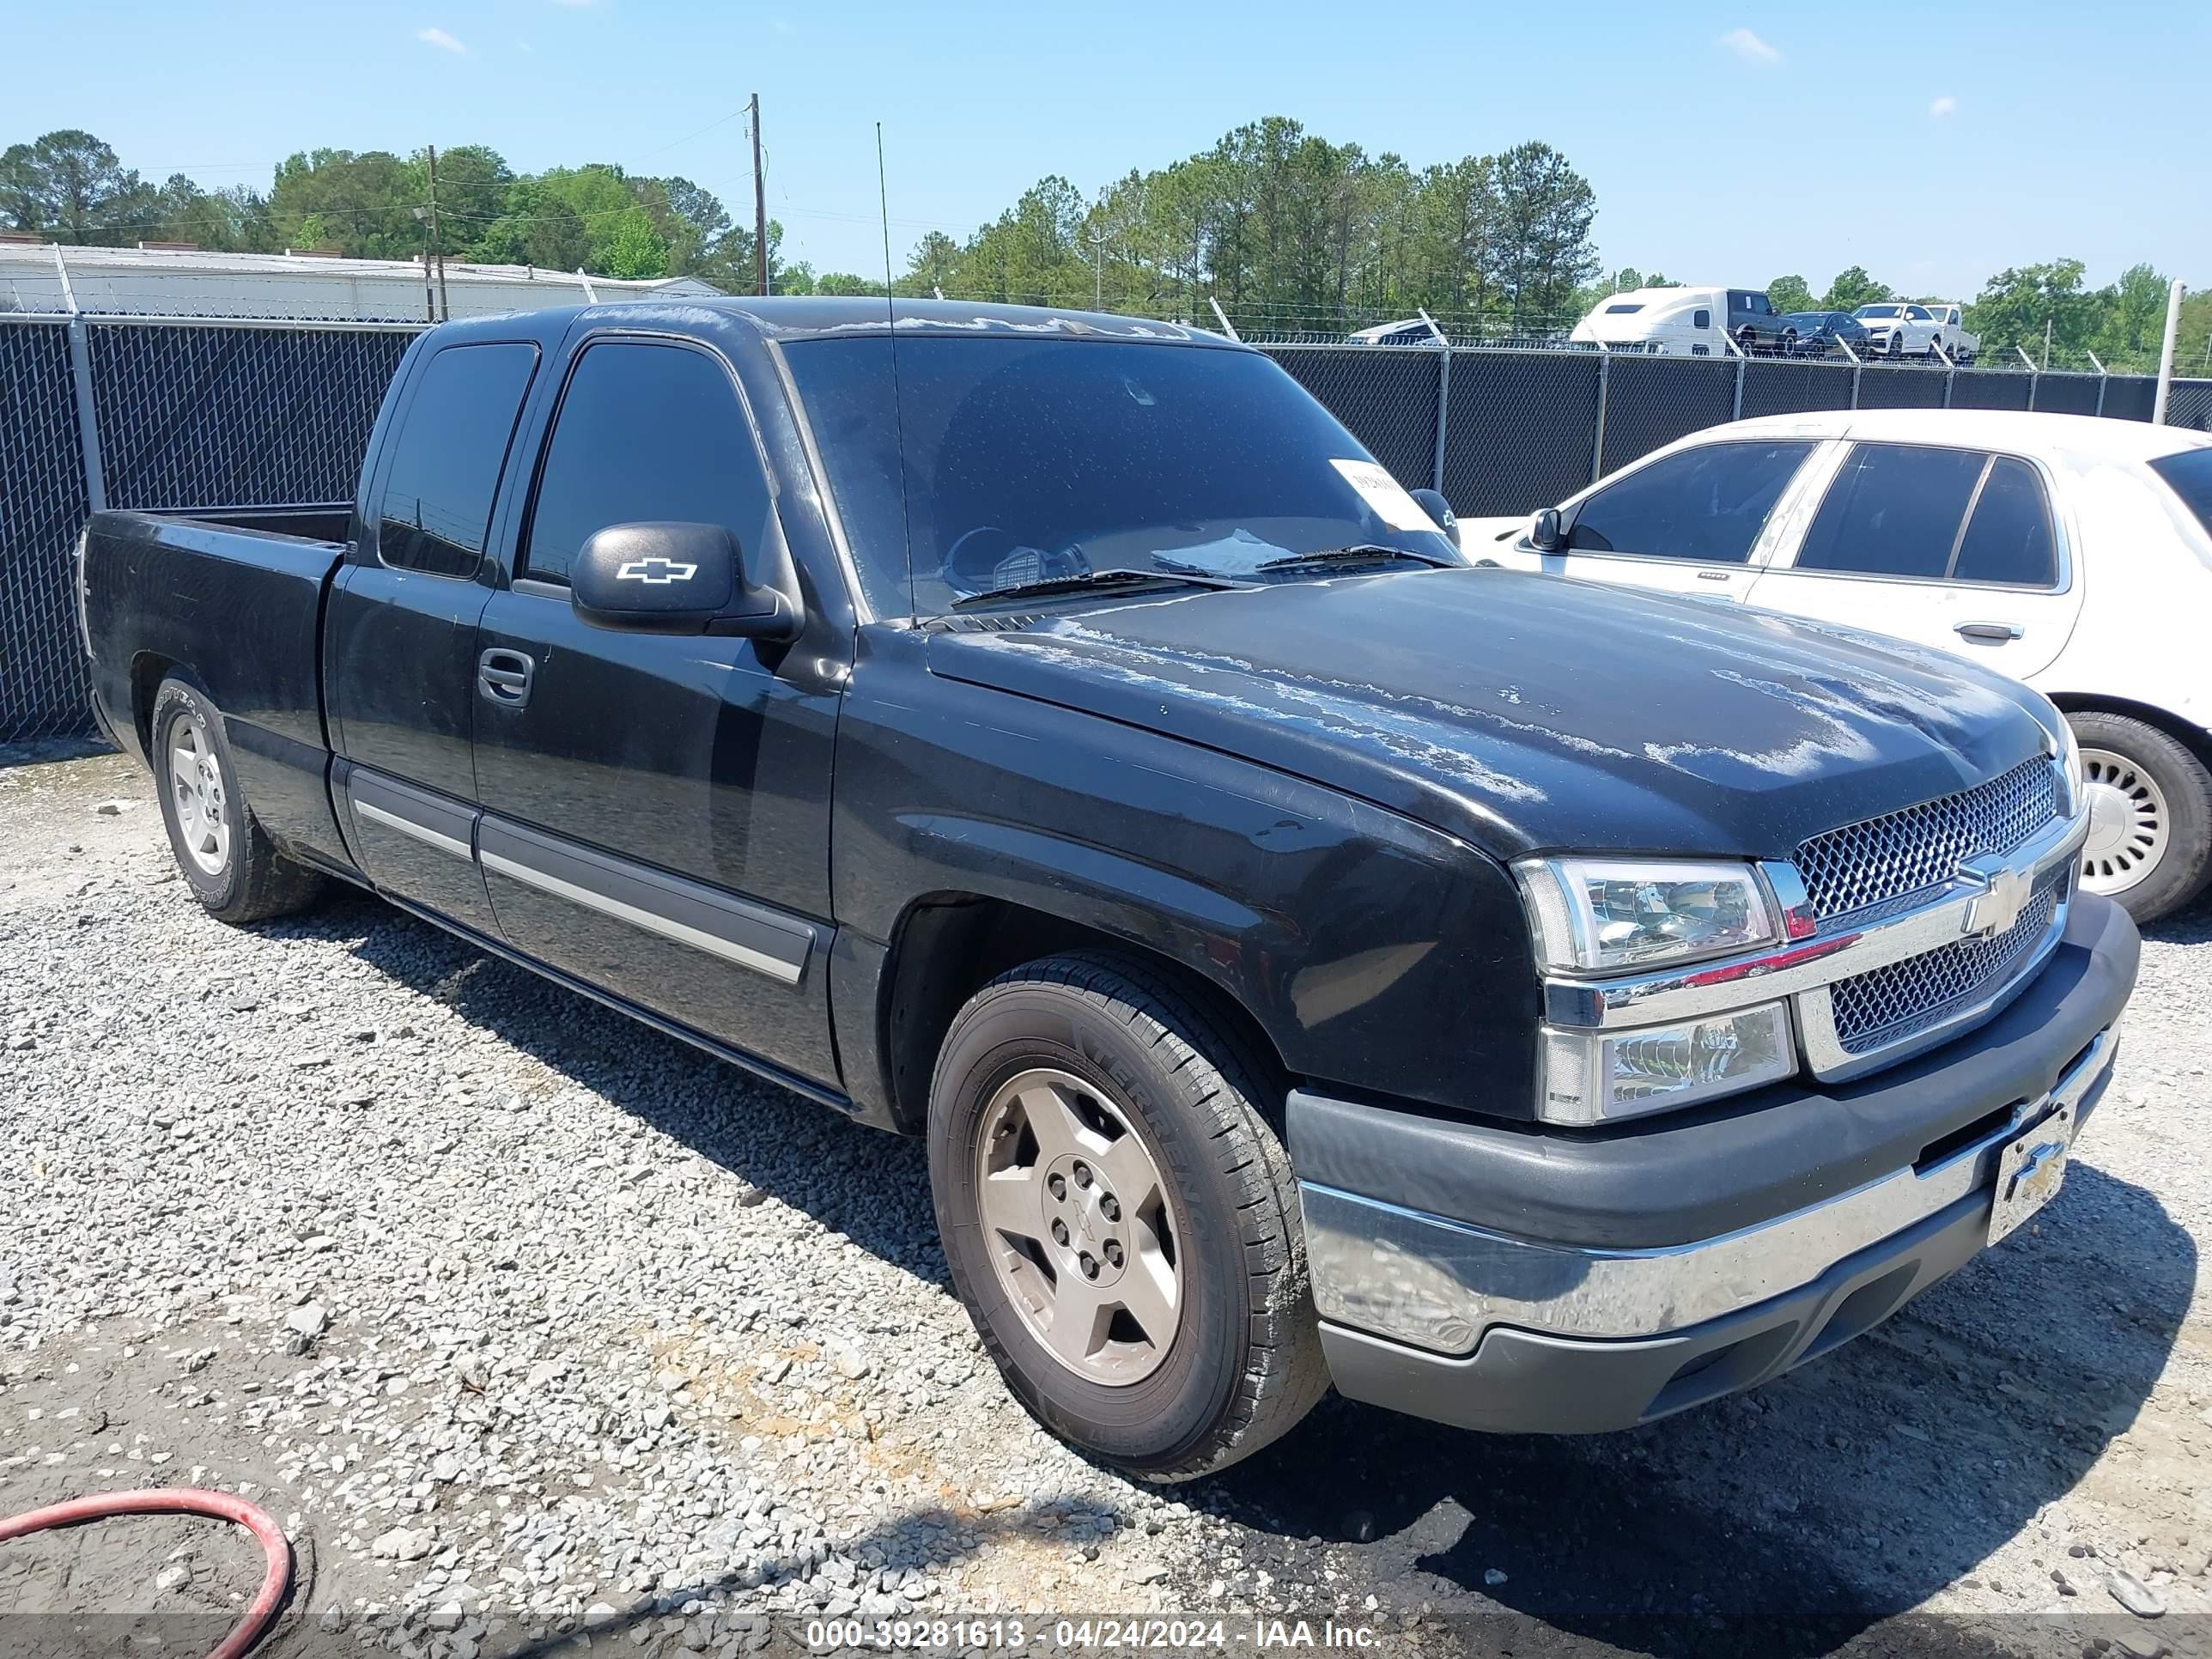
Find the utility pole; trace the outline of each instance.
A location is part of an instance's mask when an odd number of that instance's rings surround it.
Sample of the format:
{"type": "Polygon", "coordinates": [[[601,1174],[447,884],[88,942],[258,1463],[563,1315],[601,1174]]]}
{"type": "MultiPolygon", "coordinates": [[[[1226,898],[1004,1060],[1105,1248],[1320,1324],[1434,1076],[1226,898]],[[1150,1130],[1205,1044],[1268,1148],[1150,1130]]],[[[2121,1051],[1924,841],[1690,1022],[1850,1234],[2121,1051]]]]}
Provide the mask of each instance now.
{"type": "Polygon", "coordinates": [[[428,229],[436,262],[439,309],[441,320],[450,320],[450,310],[438,221],[436,191],[437,183],[435,146],[428,146],[428,229]]]}
{"type": "Polygon", "coordinates": [[[750,96],[750,109],[756,206],[757,293],[764,297],[769,294],[769,275],[768,228],[765,210],[758,94],[750,96]]]}
{"type": "Polygon", "coordinates": [[[1091,242],[1094,251],[1094,311],[1103,311],[1103,249],[1110,234],[1103,232],[1097,235],[1085,234],[1085,240],[1091,242]]]}

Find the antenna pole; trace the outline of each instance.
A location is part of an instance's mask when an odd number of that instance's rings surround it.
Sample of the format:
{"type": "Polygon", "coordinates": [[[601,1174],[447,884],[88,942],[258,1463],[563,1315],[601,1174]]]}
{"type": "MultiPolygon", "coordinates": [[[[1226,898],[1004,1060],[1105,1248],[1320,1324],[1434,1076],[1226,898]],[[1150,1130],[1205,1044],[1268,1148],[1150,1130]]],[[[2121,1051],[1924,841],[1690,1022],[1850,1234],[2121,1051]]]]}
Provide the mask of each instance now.
{"type": "Polygon", "coordinates": [[[770,294],[768,228],[765,209],[758,94],[752,94],[749,104],[756,204],[757,293],[763,297],[770,294]]]}

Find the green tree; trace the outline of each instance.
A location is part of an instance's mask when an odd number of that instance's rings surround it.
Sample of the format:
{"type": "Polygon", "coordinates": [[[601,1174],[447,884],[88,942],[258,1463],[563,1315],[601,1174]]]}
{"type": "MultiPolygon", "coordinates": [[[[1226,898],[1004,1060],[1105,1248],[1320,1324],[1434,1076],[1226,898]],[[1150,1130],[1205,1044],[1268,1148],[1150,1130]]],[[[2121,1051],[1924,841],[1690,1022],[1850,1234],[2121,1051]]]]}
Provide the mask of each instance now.
{"type": "Polygon", "coordinates": [[[1985,356],[2023,348],[2039,362],[2046,337],[2056,351],[2075,352],[2090,343],[2102,319],[2102,305],[2083,288],[2084,266],[2080,260],[2063,258],[2048,263],[2008,269],[1990,278],[1966,312],[1966,325],[1981,337],[1980,351],[1985,356]]]}
{"type": "Polygon", "coordinates": [[[1796,275],[1785,275],[1770,280],[1765,290],[1775,310],[1778,313],[1808,312],[1820,308],[1804,277],[1796,275]]]}
{"type": "Polygon", "coordinates": [[[1873,278],[1863,267],[1853,265],[1838,274],[1832,283],[1819,308],[1851,313],[1862,305],[1881,302],[1892,297],[1893,289],[1873,278]]]}
{"type": "Polygon", "coordinates": [[[624,279],[657,278],[668,274],[668,244],[641,209],[633,208],[618,220],[611,228],[599,256],[599,269],[607,276],[624,279]]]}
{"type": "Polygon", "coordinates": [[[2137,264],[2125,270],[2102,307],[2103,314],[2098,332],[2102,350],[2114,359],[2139,359],[2154,356],[2161,349],[2170,280],[2148,264],[2137,264]]]}
{"type": "Polygon", "coordinates": [[[14,144],[0,154],[0,214],[11,229],[48,234],[61,242],[82,245],[117,245],[158,234],[162,226],[149,216],[159,210],[158,193],[143,185],[136,171],[123,167],[112,147],[85,131],[68,129],[49,132],[27,143],[14,144]]]}
{"type": "Polygon", "coordinates": [[[1497,159],[1498,228],[1492,240],[1492,264],[1500,302],[1509,307],[1516,326],[1558,322],[1574,293],[1598,268],[1589,230],[1596,211],[1592,189],[1555,149],[1540,142],[1530,142],[1504,152],[1497,159]]]}

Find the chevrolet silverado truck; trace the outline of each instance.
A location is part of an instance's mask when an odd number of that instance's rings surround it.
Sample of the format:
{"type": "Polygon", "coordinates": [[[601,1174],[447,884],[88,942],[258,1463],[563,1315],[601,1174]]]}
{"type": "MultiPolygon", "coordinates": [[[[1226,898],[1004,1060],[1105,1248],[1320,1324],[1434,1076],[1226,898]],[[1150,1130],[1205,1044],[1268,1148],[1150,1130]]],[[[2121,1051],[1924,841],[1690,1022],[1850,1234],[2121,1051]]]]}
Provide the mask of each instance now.
{"type": "Polygon", "coordinates": [[[343,881],[864,1123],[923,1137],[948,1272],[1013,1393],[1049,1428],[1094,1456],[1155,1480],[1212,1470],[1282,1436],[1326,1390],[1486,1431],[1587,1432],[1630,1426],[1768,1379],[1864,1331],[2037,1212],[2106,1082],[2138,947],[2125,913],[2073,884],[2087,815],[2069,729],[2041,696],[1974,665],[1820,624],[1469,566],[1385,470],[1263,354],[1177,325],[1008,307],[817,299],[629,304],[448,323],[413,343],[385,400],[350,505],[94,515],[80,550],[82,623],[101,725],[152,770],[183,881],[216,919],[247,924],[343,881]]]}

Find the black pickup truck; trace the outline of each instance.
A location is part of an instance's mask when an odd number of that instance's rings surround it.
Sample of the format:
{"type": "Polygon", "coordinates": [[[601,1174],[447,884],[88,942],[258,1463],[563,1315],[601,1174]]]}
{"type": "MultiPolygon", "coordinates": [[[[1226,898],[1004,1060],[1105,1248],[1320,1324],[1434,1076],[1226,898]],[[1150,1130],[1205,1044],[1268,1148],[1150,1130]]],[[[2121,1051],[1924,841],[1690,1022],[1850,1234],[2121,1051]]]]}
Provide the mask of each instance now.
{"type": "Polygon", "coordinates": [[[94,517],[81,553],[82,624],[101,724],[153,769],[182,875],[217,918],[251,922],[343,879],[866,1123],[925,1137],[949,1271],[1012,1388],[1047,1425],[1097,1456],[1155,1480],[1216,1468],[1286,1431],[1326,1389],[1491,1431],[1587,1431],[1628,1426],[1772,1376],[1877,1322],[2036,1211],[2106,1080],[2138,945],[2124,913],[2071,887],[2085,816],[2068,727],[2040,696],[1965,663],[1794,620],[1472,568],[1413,501],[1265,355],[1176,325],[1006,307],[808,300],[602,306],[442,325],[413,345],[386,398],[350,506],[94,517]]]}

